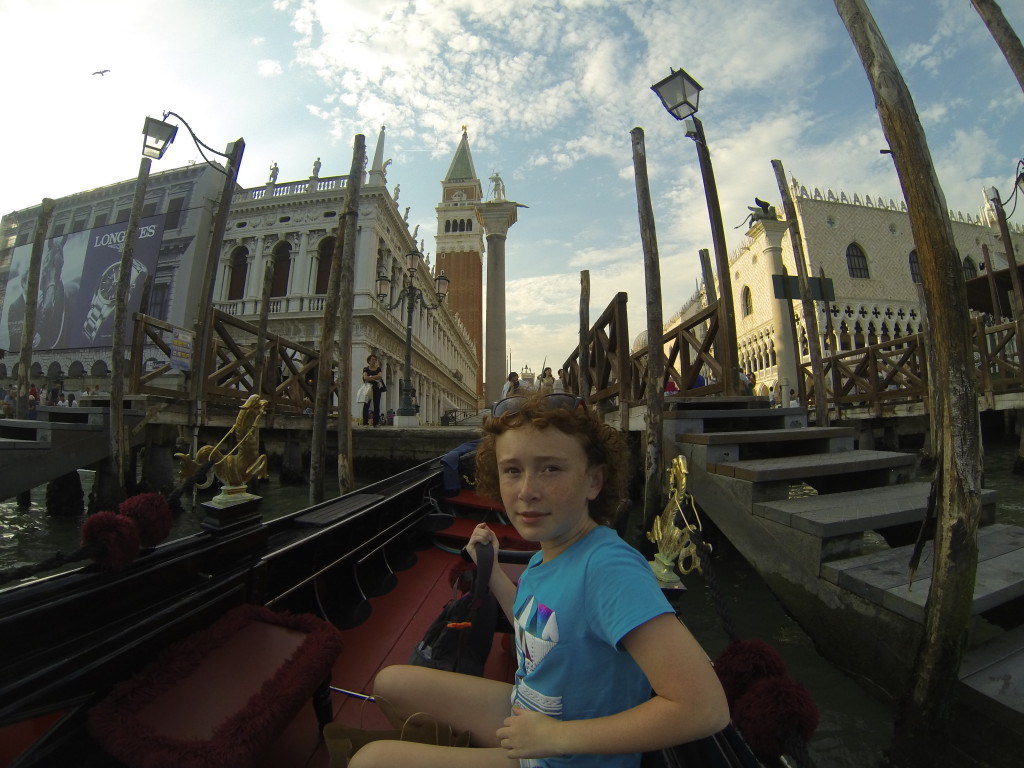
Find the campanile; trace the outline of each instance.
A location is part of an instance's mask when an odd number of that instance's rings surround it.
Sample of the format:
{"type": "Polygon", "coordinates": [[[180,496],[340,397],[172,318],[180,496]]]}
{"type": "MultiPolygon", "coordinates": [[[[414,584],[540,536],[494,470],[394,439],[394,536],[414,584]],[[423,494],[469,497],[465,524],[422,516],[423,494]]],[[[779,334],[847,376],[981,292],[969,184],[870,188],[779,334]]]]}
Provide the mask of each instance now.
{"type": "Polygon", "coordinates": [[[436,267],[444,272],[451,280],[447,301],[452,311],[457,313],[473,340],[479,363],[476,385],[478,399],[483,397],[483,282],[484,230],[478,211],[483,199],[482,187],[474,166],[469,144],[466,126],[463,126],[461,140],[442,184],[442,202],[437,206],[436,267]]]}

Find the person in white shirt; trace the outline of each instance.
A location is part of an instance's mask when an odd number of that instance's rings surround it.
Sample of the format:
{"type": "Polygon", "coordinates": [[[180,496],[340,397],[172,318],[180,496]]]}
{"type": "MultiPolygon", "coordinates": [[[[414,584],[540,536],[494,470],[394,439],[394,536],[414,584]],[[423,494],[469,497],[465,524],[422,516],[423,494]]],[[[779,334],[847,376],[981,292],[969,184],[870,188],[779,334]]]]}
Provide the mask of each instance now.
{"type": "Polygon", "coordinates": [[[508,376],[508,378],[502,389],[501,396],[502,399],[519,394],[520,386],[519,376],[517,372],[513,371],[508,376]]]}

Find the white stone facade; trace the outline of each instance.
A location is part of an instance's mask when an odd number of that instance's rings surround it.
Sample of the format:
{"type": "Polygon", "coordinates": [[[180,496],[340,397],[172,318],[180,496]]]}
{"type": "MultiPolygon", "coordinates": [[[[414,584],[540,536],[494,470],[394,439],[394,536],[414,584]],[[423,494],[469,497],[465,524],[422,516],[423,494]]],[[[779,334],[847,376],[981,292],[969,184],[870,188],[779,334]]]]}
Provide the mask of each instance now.
{"type": "MultiPolygon", "coordinates": [[[[268,328],[273,334],[318,349],[330,263],[347,177],[319,178],[317,166],[311,178],[235,191],[216,271],[213,306],[250,323],[258,323],[265,265],[274,264],[268,328]]],[[[377,300],[375,282],[381,269],[392,278],[390,305],[401,290],[408,252],[419,249],[386,185],[382,129],[375,159],[360,193],[354,272],[353,337],[351,356],[352,413],[361,417],[361,405],[353,403],[367,357],[372,351],[380,356],[387,383],[381,411],[398,410],[407,331],[405,304],[389,309],[377,300]]],[[[150,304],[150,314],[181,328],[193,329],[204,300],[203,282],[214,210],[225,176],[204,164],[151,175],[145,201],[149,212],[166,214],[173,225],[165,228],[154,285],[158,301],[150,304]]],[[[479,363],[475,346],[465,327],[445,304],[434,312],[417,305],[413,321],[412,386],[416,389],[420,423],[439,423],[446,410],[475,408],[479,363]]],[[[70,390],[108,386],[110,348],[35,350],[31,378],[39,384],[74,378],[64,384],[70,390]]],[[[51,236],[115,221],[130,208],[135,182],[131,180],[60,199],[50,229],[51,236]]],[[[14,248],[29,245],[39,206],[3,217],[0,244],[0,291],[6,283],[14,248]]],[[[415,283],[432,304],[437,304],[430,264],[421,262],[415,283]]],[[[7,384],[14,377],[17,349],[0,361],[0,382],[7,384]]]]}
{"type": "MultiPolygon", "coordinates": [[[[213,167],[203,164],[153,173],[149,176],[142,212],[143,218],[163,215],[163,231],[155,273],[151,277],[149,309],[151,315],[180,327],[193,328],[200,308],[202,270],[194,267],[204,262],[209,252],[213,215],[211,200],[217,199],[223,186],[224,175],[213,167]]],[[[137,180],[132,179],[57,199],[47,237],[58,238],[128,220],[137,180]]],[[[51,385],[64,379],[67,391],[79,391],[87,386],[91,389],[109,389],[110,347],[75,348],[58,346],[34,351],[29,382],[51,385]]],[[[5,291],[15,251],[30,250],[40,205],[9,213],[0,222],[0,292],[5,291]]],[[[0,365],[0,382],[7,384],[16,381],[17,349],[8,349],[0,365]]],[[[65,275],[65,288],[69,299],[77,286],[65,275]]],[[[0,307],[7,297],[0,293],[0,307]]]]}
{"type": "MultiPolygon", "coordinates": [[[[916,252],[905,202],[844,193],[809,191],[794,180],[792,190],[810,276],[831,278],[836,298],[827,305],[816,300],[818,331],[823,339],[831,322],[835,347],[848,350],[921,331],[924,307],[919,275],[912,275],[911,254],[916,252]]],[[[792,349],[792,330],[786,327],[790,308],[775,298],[772,274],[780,274],[780,263],[790,277],[797,274],[791,243],[783,222],[756,222],[732,254],[730,260],[740,368],[755,373],[757,394],[765,395],[783,379],[795,390],[795,361],[809,361],[801,304],[798,297],[792,305],[797,339],[791,372],[787,372],[787,346],[792,349]]],[[[990,210],[974,216],[950,211],[950,218],[955,242],[966,273],[985,275],[982,246],[987,246],[993,270],[1007,267],[1006,253],[990,210]]],[[[1018,265],[1024,257],[1024,234],[1019,226],[1010,229],[1018,265]]],[[[701,291],[681,310],[681,316],[688,316],[692,307],[704,304],[701,291]]]]}
{"type": "MultiPolygon", "coordinates": [[[[279,183],[246,190],[235,195],[222,249],[215,292],[215,306],[254,325],[258,321],[264,269],[272,264],[268,329],[288,339],[318,349],[320,345],[320,328],[339,212],[343,204],[347,177],[340,176],[279,183]]],[[[352,414],[361,417],[361,404],[354,403],[367,357],[374,352],[380,359],[387,387],[381,402],[381,412],[398,411],[406,342],[406,304],[388,308],[398,299],[406,272],[406,254],[419,248],[386,185],[386,176],[381,144],[360,195],[354,271],[353,334],[350,371],[352,414]],[[386,307],[377,299],[375,283],[381,270],[392,280],[386,307]]],[[[417,302],[413,320],[412,386],[416,390],[420,424],[439,424],[446,410],[472,408],[475,404],[475,383],[479,364],[473,343],[465,327],[446,305],[430,312],[417,302]]],[[[422,261],[414,280],[430,304],[437,304],[432,269],[422,261]]]]}

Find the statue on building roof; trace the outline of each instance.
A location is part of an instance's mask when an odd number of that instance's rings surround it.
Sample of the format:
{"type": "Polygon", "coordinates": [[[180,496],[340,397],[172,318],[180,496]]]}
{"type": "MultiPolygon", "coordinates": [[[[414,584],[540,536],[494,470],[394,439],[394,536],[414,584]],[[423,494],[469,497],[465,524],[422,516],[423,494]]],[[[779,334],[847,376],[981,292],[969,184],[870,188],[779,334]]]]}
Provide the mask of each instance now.
{"type": "Polygon", "coordinates": [[[489,178],[492,185],[491,196],[491,200],[499,202],[505,200],[505,186],[503,181],[500,176],[499,172],[496,169],[489,178]]]}
{"type": "Polygon", "coordinates": [[[400,192],[400,183],[395,186],[393,197],[394,202],[398,203],[400,192]]]}
{"type": "Polygon", "coordinates": [[[770,205],[768,202],[755,197],[755,206],[747,206],[750,213],[737,228],[744,226],[746,224],[748,228],[756,222],[765,220],[774,221],[778,220],[778,215],[775,207],[770,205]]]}
{"type": "Polygon", "coordinates": [[[317,157],[313,164],[313,168],[311,178],[318,178],[321,167],[321,162],[320,157],[317,157]]]}
{"type": "Polygon", "coordinates": [[[269,173],[268,184],[275,184],[277,180],[279,171],[277,163],[273,162],[269,169],[269,173]]]}

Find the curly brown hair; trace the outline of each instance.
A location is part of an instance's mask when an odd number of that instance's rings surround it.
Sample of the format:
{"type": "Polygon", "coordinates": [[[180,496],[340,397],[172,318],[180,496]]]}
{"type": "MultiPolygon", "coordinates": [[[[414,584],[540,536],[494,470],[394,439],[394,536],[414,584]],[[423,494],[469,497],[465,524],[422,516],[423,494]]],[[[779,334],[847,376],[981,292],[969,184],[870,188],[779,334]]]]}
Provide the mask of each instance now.
{"type": "Polygon", "coordinates": [[[628,497],[627,491],[630,467],[628,444],[619,431],[601,421],[599,417],[581,404],[577,408],[552,407],[547,399],[550,395],[536,394],[522,399],[522,406],[513,412],[486,418],[483,424],[484,435],[476,449],[476,491],[493,501],[501,502],[495,447],[496,438],[506,431],[528,425],[540,430],[551,427],[576,438],[584,449],[589,467],[604,467],[604,482],[601,490],[595,499],[589,502],[589,515],[598,524],[613,526],[628,497]]]}

